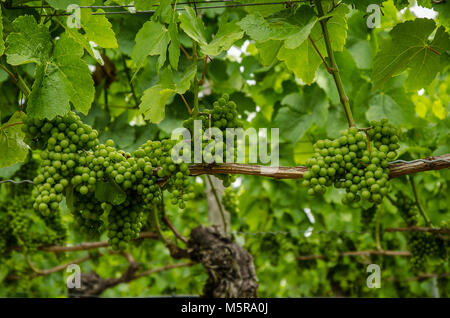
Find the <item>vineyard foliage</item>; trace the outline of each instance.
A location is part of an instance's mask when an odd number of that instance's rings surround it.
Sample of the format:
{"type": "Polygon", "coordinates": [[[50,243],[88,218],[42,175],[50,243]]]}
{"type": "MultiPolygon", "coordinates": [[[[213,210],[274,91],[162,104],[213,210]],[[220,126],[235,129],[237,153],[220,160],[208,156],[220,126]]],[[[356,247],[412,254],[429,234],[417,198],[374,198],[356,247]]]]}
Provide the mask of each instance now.
{"type": "MultiPolygon", "coordinates": [[[[104,278],[119,278],[128,268],[131,255],[141,272],[181,262],[173,258],[173,244],[184,249],[193,227],[211,224],[210,188],[214,183],[209,175],[190,176],[189,165],[170,160],[171,134],[175,129],[185,127],[194,132],[193,119],[201,119],[202,127],[279,129],[279,166],[308,166],[303,180],[284,180],[252,175],[216,175],[225,188],[221,199],[214,190],[216,200],[229,214],[228,233],[252,255],[262,297],[344,296],[376,297],[449,296],[450,286],[450,174],[448,169],[422,172],[388,180],[390,160],[410,160],[450,154],[450,36],[450,5],[448,1],[416,0],[324,0],[283,2],[248,0],[216,3],[163,0],[82,0],[0,1],[0,180],[23,181],[0,183],[0,297],[66,297],[66,269],[44,271],[77,260],[83,273],[93,271],[104,278]],[[100,241],[109,242],[96,249],[55,253],[41,249],[47,246],[67,246],[100,241]],[[381,266],[381,288],[369,288],[366,283],[369,263],[381,266]],[[433,232],[395,231],[419,227],[443,229],[433,232]],[[156,233],[156,237],[138,239],[140,233],[156,233]]],[[[102,296],[200,295],[208,276],[202,264],[190,264],[128,281],[103,291],[102,296]]]]}

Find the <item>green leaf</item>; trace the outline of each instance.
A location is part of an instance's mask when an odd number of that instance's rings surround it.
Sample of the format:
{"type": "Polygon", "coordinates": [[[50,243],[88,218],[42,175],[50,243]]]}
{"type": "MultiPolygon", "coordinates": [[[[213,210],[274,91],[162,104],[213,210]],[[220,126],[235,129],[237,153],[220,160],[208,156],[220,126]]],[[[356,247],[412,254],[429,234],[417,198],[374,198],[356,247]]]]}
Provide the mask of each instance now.
{"type": "Polygon", "coordinates": [[[402,126],[411,127],[411,125],[415,120],[414,115],[414,108],[409,105],[405,105],[401,103],[392,96],[385,94],[381,93],[374,96],[369,100],[369,108],[366,113],[366,116],[369,121],[374,120],[378,121],[384,118],[388,118],[391,123],[396,126],[402,126]]]}
{"type": "Polygon", "coordinates": [[[206,33],[204,25],[201,18],[197,17],[195,11],[190,6],[184,6],[185,12],[182,13],[179,18],[181,23],[180,26],[187,35],[194,40],[201,44],[205,45],[207,44],[206,37],[206,33]]]}
{"type": "Polygon", "coordinates": [[[46,2],[51,6],[56,9],[61,10],[66,10],[69,5],[72,4],[80,5],[80,0],[47,0],[46,2]]]}
{"type": "Polygon", "coordinates": [[[2,13],[1,6],[0,9],[0,56],[3,55],[4,49],[5,49],[3,37],[3,28],[2,13]]]}
{"type": "Polygon", "coordinates": [[[227,23],[221,24],[217,33],[213,40],[208,44],[200,46],[203,54],[213,56],[219,55],[222,51],[227,50],[232,46],[235,42],[243,37],[244,33],[235,21],[227,23]]]}
{"type": "Polygon", "coordinates": [[[282,46],[278,53],[277,58],[282,61],[284,61],[288,69],[292,71],[297,77],[301,79],[306,83],[313,83],[317,70],[322,62],[320,57],[315,50],[311,42],[309,41],[304,41],[302,45],[301,45],[295,49],[288,49],[284,46],[282,46]]]}
{"type": "Polygon", "coordinates": [[[0,169],[0,178],[8,179],[12,177],[20,168],[23,164],[24,163],[18,162],[20,163],[13,164],[13,165],[1,168],[0,169]]]}
{"type": "Polygon", "coordinates": [[[15,65],[19,65],[29,63],[41,64],[43,61],[47,60],[51,51],[52,47],[50,34],[48,30],[44,25],[38,24],[33,16],[25,15],[26,16],[21,16],[14,20],[12,24],[13,30],[6,39],[6,52],[8,64],[15,65]]]}
{"type": "Polygon", "coordinates": [[[158,123],[162,121],[165,116],[165,106],[169,98],[175,94],[175,89],[165,87],[159,84],[154,86],[145,90],[143,97],[142,95],[141,103],[139,106],[140,112],[144,115],[145,119],[149,119],[153,123],[158,123]]]}
{"type": "Polygon", "coordinates": [[[281,104],[288,107],[282,107],[279,111],[275,119],[275,127],[279,127],[282,136],[295,144],[299,140],[303,137],[304,133],[309,129],[312,124],[316,124],[321,127],[325,125],[328,111],[328,103],[324,91],[316,85],[308,87],[304,87],[303,94],[293,93],[286,95],[281,104]]]}
{"type": "Polygon", "coordinates": [[[27,111],[31,117],[44,118],[53,118],[58,115],[65,115],[70,109],[70,103],[71,101],[75,108],[85,114],[87,114],[90,108],[95,94],[94,83],[87,64],[82,60],[83,50],[76,42],[64,33],[56,43],[52,59],[44,64],[39,66],[36,71],[36,78],[34,82],[27,106],[27,111]]]}
{"type": "Polygon", "coordinates": [[[170,44],[168,49],[169,55],[169,61],[171,66],[176,70],[178,69],[178,66],[180,54],[180,43],[178,35],[178,28],[177,23],[173,22],[169,24],[169,28],[168,28],[170,39],[170,44]]]}
{"type": "Polygon", "coordinates": [[[288,49],[294,49],[301,45],[308,37],[310,34],[314,26],[316,25],[317,19],[318,18],[314,17],[310,19],[310,20],[305,26],[301,27],[299,31],[298,31],[292,35],[291,35],[286,39],[285,46],[288,49]]]}
{"type": "Polygon", "coordinates": [[[183,94],[190,88],[191,82],[195,76],[197,72],[197,66],[193,64],[192,63],[185,71],[180,78],[175,78],[175,91],[179,94],[183,94]]]}
{"type": "Polygon", "coordinates": [[[32,90],[27,103],[27,113],[30,117],[41,118],[41,119],[46,118],[52,119],[58,115],[64,115],[68,113],[70,109],[69,96],[58,68],[53,64],[48,63],[48,64],[38,66],[36,70],[36,77],[32,87],[32,90]]]}
{"type": "Polygon", "coordinates": [[[263,65],[267,66],[272,64],[276,57],[283,43],[282,41],[270,40],[261,43],[257,42],[256,46],[258,50],[260,59],[263,65]]]}
{"type": "Polygon", "coordinates": [[[134,0],[134,5],[136,9],[137,10],[141,11],[142,10],[153,10],[155,9],[154,5],[158,2],[154,0],[134,0]]]}
{"type": "Polygon", "coordinates": [[[90,108],[94,98],[95,92],[92,76],[87,64],[82,60],[83,50],[76,42],[66,35],[62,35],[60,39],[56,43],[53,55],[53,59],[61,75],[70,99],[76,109],[86,115],[90,108]]]}
{"type": "MultiPolygon", "coordinates": [[[[85,36],[87,37],[89,41],[95,42],[99,46],[105,48],[117,48],[118,46],[115,34],[113,30],[111,24],[105,15],[92,15],[92,9],[82,9],[82,14],[81,25],[85,32],[85,36]]],[[[105,12],[101,9],[96,11],[99,13],[105,12]]]]}
{"type": "Polygon", "coordinates": [[[95,189],[95,198],[101,202],[106,202],[115,205],[119,205],[126,200],[126,194],[116,183],[112,182],[97,182],[95,189]]]}
{"type": "MultiPolygon", "coordinates": [[[[318,67],[322,64],[322,60],[312,44],[312,42],[308,40],[304,40],[301,45],[293,49],[286,48],[287,40],[280,50],[277,56],[280,60],[284,61],[287,67],[298,77],[307,83],[313,83],[318,67]]],[[[332,12],[332,16],[327,23],[329,35],[332,40],[332,47],[334,51],[343,51],[345,44],[348,30],[346,15],[349,10],[347,6],[341,5],[332,12]]],[[[314,23],[310,35],[318,49],[325,58],[328,55],[322,33],[321,27],[319,23],[314,23]]],[[[295,41],[289,43],[294,46],[295,41]]],[[[313,20],[309,22],[313,24],[313,20]]]]}
{"type": "Polygon", "coordinates": [[[448,35],[441,26],[436,33],[434,41],[429,45],[428,38],[435,28],[435,22],[428,19],[415,19],[417,20],[401,23],[394,27],[390,33],[392,39],[384,44],[376,56],[374,62],[372,78],[377,87],[381,87],[386,81],[392,77],[400,74],[408,68],[412,69],[406,82],[408,89],[419,89],[427,85],[432,81],[443,66],[441,62],[443,63],[446,54],[445,52],[450,49],[450,43],[448,35]]]}
{"type": "Polygon", "coordinates": [[[9,121],[0,127],[0,148],[2,152],[0,158],[0,167],[7,167],[12,165],[18,162],[22,162],[25,160],[28,153],[28,147],[24,141],[24,134],[21,129],[21,125],[19,123],[23,122],[25,114],[20,112],[15,112],[9,121]]]}
{"type": "MultiPolygon", "coordinates": [[[[137,67],[136,74],[143,65],[147,56],[159,55],[163,65],[165,60],[167,47],[169,43],[169,33],[167,29],[161,24],[157,22],[151,21],[147,21],[142,27],[137,34],[135,39],[136,43],[131,55],[133,60],[137,67]]],[[[161,66],[160,60],[156,69],[159,70],[161,66]]]]}
{"type": "Polygon", "coordinates": [[[261,42],[271,39],[274,33],[274,31],[267,21],[262,17],[258,15],[253,14],[249,14],[238,22],[237,25],[240,26],[243,31],[254,40],[261,42]]]}

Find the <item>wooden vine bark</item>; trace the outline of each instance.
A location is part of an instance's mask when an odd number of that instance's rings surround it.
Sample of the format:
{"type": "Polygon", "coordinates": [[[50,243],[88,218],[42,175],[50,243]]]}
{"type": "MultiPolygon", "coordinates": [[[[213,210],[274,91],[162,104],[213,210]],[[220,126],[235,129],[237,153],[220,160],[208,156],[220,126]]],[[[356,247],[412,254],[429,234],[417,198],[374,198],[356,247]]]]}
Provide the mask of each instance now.
{"type": "MultiPolygon", "coordinates": [[[[275,178],[276,179],[298,179],[303,178],[303,175],[307,168],[302,166],[292,167],[288,167],[282,166],[278,167],[274,167],[258,165],[227,163],[221,164],[194,164],[190,166],[190,171],[192,176],[196,176],[206,174],[233,174],[250,175],[275,178]]],[[[450,154],[445,154],[445,155],[429,157],[422,160],[432,161],[434,162],[423,162],[421,161],[405,163],[396,163],[389,166],[391,179],[405,175],[434,170],[442,170],[450,167],[450,154]]]]}

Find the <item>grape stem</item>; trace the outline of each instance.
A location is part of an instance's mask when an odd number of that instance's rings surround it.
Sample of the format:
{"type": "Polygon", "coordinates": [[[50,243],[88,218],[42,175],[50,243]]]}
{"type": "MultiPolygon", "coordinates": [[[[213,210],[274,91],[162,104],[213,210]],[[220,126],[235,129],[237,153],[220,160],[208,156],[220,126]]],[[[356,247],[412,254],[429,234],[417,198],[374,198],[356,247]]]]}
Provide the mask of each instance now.
{"type": "Polygon", "coordinates": [[[160,227],[158,215],[158,212],[156,208],[154,208],[153,211],[154,225],[156,229],[156,232],[161,240],[166,246],[170,246],[171,244],[164,235],[160,227]]]}
{"type": "Polygon", "coordinates": [[[431,227],[432,225],[432,223],[429,218],[422,206],[419,199],[418,194],[415,183],[414,179],[411,177],[407,176],[408,179],[411,185],[413,192],[416,204],[418,208],[420,213],[424,219],[427,226],[431,227]]]}
{"type": "Polygon", "coordinates": [[[356,127],[351,110],[349,99],[346,94],[336,61],[332,47],[331,41],[328,30],[327,25],[327,19],[320,19],[322,17],[325,15],[322,7],[321,0],[314,0],[317,11],[319,17],[319,22],[321,26],[324,39],[327,50],[328,56],[330,60],[329,69],[334,79],[340,98],[341,103],[344,109],[349,126],[350,127],[356,127]]]}

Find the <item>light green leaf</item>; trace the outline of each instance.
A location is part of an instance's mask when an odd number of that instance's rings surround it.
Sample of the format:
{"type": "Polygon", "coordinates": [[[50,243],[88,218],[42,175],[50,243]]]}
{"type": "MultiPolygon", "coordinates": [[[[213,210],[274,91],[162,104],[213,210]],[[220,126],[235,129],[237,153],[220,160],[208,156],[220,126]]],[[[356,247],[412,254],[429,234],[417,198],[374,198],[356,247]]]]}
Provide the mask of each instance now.
{"type": "Polygon", "coordinates": [[[181,23],[180,26],[186,34],[194,40],[201,44],[205,45],[207,44],[206,37],[206,33],[204,25],[201,19],[196,16],[194,9],[188,6],[184,6],[185,12],[182,13],[179,18],[181,23]]]}
{"type": "Polygon", "coordinates": [[[284,61],[288,69],[292,71],[297,77],[301,79],[306,83],[312,83],[314,80],[316,72],[322,62],[320,57],[315,50],[311,42],[309,41],[304,41],[302,45],[301,45],[295,49],[288,49],[284,46],[282,46],[278,53],[277,58],[282,61],[284,61]]]}
{"type": "Polygon", "coordinates": [[[36,70],[35,79],[29,99],[27,103],[27,113],[30,117],[41,118],[53,118],[58,115],[64,115],[68,113],[70,109],[69,96],[64,83],[64,79],[59,71],[57,66],[48,62],[47,64],[38,66],[36,70]]]}
{"type": "Polygon", "coordinates": [[[63,34],[60,39],[56,42],[52,59],[37,68],[34,82],[27,106],[27,111],[31,117],[44,118],[52,118],[58,115],[64,115],[70,110],[70,106],[69,102],[72,102],[75,108],[85,114],[87,114],[91,106],[95,92],[93,80],[87,64],[82,60],[83,50],[76,42],[67,35],[63,34]]]}
{"type": "Polygon", "coordinates": [[[190,88],[191,82],[195,76],[197,72],[197,66],[195,65],[190,65],[182,75],[179,79],[175,78],[175,91],[179,94],[183,94],[190,88]]]}
{"type": "Polygon", "coordinates": [[[95,188],[95,198],[101,202],[107,202],[114,205],[119,205],[125,201],[127,196],[125,192],[115,183],[111,182],[97,182],[95,188]]]}
{"type": "Polygon", "coordinates": [[[227,50],[232,46],[235,42],[243,37],[244,33],[240,28],[235,21],[219,25],[219,29],[218,32],[214,38],[209,44],[203,45],[201,47],[202,52],[207,55],[214,56],[219,55],[222,51],[227,50]]]}
{"type": "Polygon", "coordinates": [[[326,122],[328,110],[328,103],[324,91],[316,85],[308,87],[305,87],[302,95],[296,93],[292,93],[286,96],[281,103],[287,106],[280,109],[275,119],[275,127],[279,127],[282,136],[294,143],[301,139],[312,124],[316,124],[320,127],[324,126],[326,122]]]}
{"type": "Polygon", "coordinates": [[[102,66],[104,63],[98,50],[94,50],[86,35],[79,33],[78,29],[74,28],[69,28],[63,19],[57,20],[54,21],[58,21],[60,25],[64,26],[65,32],[68,36],[69,36],[79,44],[87,51],[89,55],[99,62],[102,66]]]}
{"type": "MultiPolygon", "coordinates": [[[[111,24],[105,15],[92,15],[92,9],[82,9],[82,15],[81,24],[86,34],[85,35],[89,40],[95,43],[99,46],[105,48],[117,48],[118,46],[115,34],[113,30],[111,24]]],[[[99,13],[105,12],[101,9],[96,11],[99,13]]]]}
{"type": "Polygon", "coordinates": [[[164,119],[165,115],[165,106],[169,98],[175,94],[175,90],[170,88],[163,87],[163,86],[159,84],[145,90],[143,97],[142,95],[141,103],[139,106],[140,112],[144,115],[145,119],[149,119],[153,123],[159,123],[164,119]]]}
{"type": "MultiPolygon", "coordinates": [[[[133,60],[137,67],[136,73],[143,65],[146,57],[150,55],[159,55],[164,57],[160,59],[165,61],[167,47],[169,43],[169,33],[167,29],[161,24],[157,22],[151,21],[147,21],[142,27],[139,31],[136,36],[136,44],[133,50],[131,55],[133,60]]],[[[159,67],[161,67],[161,63],[159,62],[159,67]]]]}
{"type": "Polygon", "coordinates": [[[266,66],[270,65],[275,59],[283,43],[282,41],[272,40],[268,40],[268,41],[256,43],[256,47],[257,47],[262,64],[266,66]]]}
{"type": "Polygon", "coordinates": [[[374,62],[372,78],[378,88],[382,86],[386,81],[392,77],[400,74],[408,68],[412,68],[406,82],[408,89],[419,89],[429,84],[440,70],[442,66],[441,57],[444,62],[445,55],[445,51],[450,49],[450,42],[447,34],[442,27],[436,32],[435,39],[430,45],[428,42],[428,38],[435,28],[435,21],[427,19],[418,19],[399,24],[392,29],[391,33],[391,40],[384,44],[376,56],[374,62]]]}
{"type": "MultiPolygon", "coordinates": [[[[312,44],[312,42],[308,40],[304,40],[301,45],[294,49],[286,48],[287,40],[285,44],[280,50],[277,56],[280,60],[284,61],[287,67],[298,77],[307,83],[313,82],[318,68],[322,62],[322,60],[312,44]]],[[[341,5],[332,12],[332,17],[328,20],[327,24],[330,37],[332,40],[332,48],[336,51],[343,51],[345,44],[348,30],[346,15],[349,10],[347,6],[341,5]]],[[[325,58],[328,55],[322,33],[321,27],[319,23],[314,23],[310,35],[318,49],[325,58]]],[[[288,42],[294,46],[295,42],[288,42]]],[[[315,20],[311,20],[308,24],[313,22],[315,20]]]]}
{"type": "Polygon", "coordinates": [[[19,162],[25,161],[28,151],[28,146],[23,142],[24,134],[21,129],[21,125],[17,124],[22,122],[26,114],[19,112],[15,112],[9,121],[0,127],[0,147],[1,151],[0,162],[0,167],[7,167],[19,162]]]}
{"type": "Polygon", "coordinates": [[[69,5],[72,4],[80,5],[80,0],[47,0],[46,2],[51,6],[56,9],[61,10],[66,10],[69,5]]]}
{"type": "Polygon", "coordinates": [[[83,50],[76,42],[66,35],[62,35],[60,39],[56,43],[53,55],[54,62],[60,72],[68,94],[71,101],[76,109],[86,115],[88,112],[94,99],[95,92],[94,85],[90,71],[87,64],[82,60],[83,50]]]}
{"type": "Polygon", "coordinates": [[[300,30],[293,34],[288,37],[285,42],[285,47],[288,49],[294,49],[301,45],[308,37],[310,34],[317,21],[317,20],[316,16],[310,19],[310,20],[306,25],[300,28],[300,30]]]}
{"type": "Polygon", "coordinates": [[[141,11],[142,10],[154,10],[155,8],[155,6],[154,5],[158,2],[154,0],[134,0],[134,5],[136,9],[137,10],[141,11]]]}
{"type": "Polygon", "coordinates": [[[12,24],[13,30],[6,39],[6,48],[7,62],[12,65],[19,65],[29,63],[34,63],[39,64],[43,61],[47,60],[52,49],[50,33],[47,28],[43,25],[38,24],[33,16],[25,15],[26,16],[21,16],[14,20],[12,24]]]}
{"type": "Polygon", "coordinates": [[[385,94],[377,94],[369,100],[369,108],[366,113],[366,116],[369,121],[374,120],[378,121],[384,118],[388,118],[391,123],[396,126],[405,126],[410,127],[414,120],[414,108],[399,102],[392,96],[385,94]]]}
{"type": "Polygon", "coordinates": [[[261,42],[265,41],[270,39],[273,34],[273,30],[267,21],[262,17],[258,15],[253,14],[249,14],[238,22],[237,25],[240,26],[243,31],[254,40],[261,42]]]}
{"type": "Polygon", "coordinates": [[[168,50],[169,54],[169,61],[171,66],[176,70],[178,69],[178,66],[180,54],[180,42],[178,36],[178,28],[176,23],[172,22],[169,26],[168,30],[170,38],[170,42],[168,50]]]}

